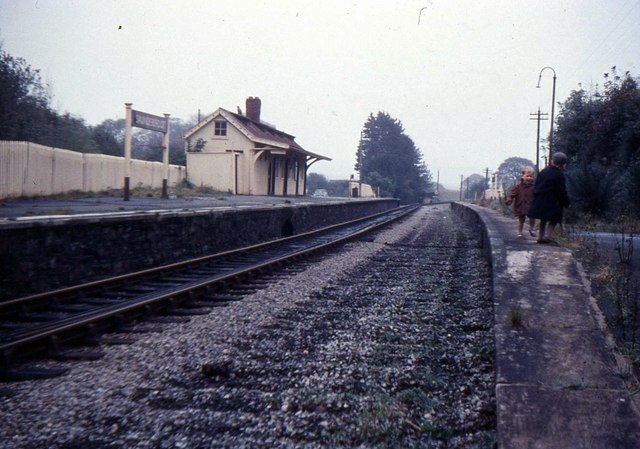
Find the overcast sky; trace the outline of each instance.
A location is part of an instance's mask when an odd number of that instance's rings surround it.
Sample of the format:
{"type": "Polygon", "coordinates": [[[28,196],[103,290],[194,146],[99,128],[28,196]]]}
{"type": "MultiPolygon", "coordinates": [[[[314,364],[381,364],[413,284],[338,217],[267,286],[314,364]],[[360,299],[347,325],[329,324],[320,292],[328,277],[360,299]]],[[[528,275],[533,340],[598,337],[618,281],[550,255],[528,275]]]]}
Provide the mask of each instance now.
{"type": "MultiPolygon", "coordinates": [[[[0,0],[0,41],[5,51],[39,69],[50,88],[55,109],[84,118],[92,126],[106,119],[124,118],[124,102],[132,102],[135,109],[189,120],[201,111],[204,117],[219,107],[235,112],[252,95],[262,99],[262,119],[295,136],[297,142],[307,150],[331,157],[332,161],[315,163],[311,170],[333,179],[346,178],[354,172],[355,153],[363,124],[371,113],[383,111],[402,122],[406,132],[421,150],[430,172],[448,187],[459,187],[461,177],[496,169],[507,157],[535,158],[536,124],[529,116],[539,108],[550,113],[553,71],[543,70],[540,90],[535,88],[542,68],[551,66],[557,74],[556,100],[562,102],[581,83],[586,88],[600,84],[612,65],[640,76],[640,0],[382,0],[356,1],[338,0],[306,1],[211,0],[201,1],[171,0],[0,0]]],[[[549,121],[542,123],[543,137],[548,133],[549,121]]]]}

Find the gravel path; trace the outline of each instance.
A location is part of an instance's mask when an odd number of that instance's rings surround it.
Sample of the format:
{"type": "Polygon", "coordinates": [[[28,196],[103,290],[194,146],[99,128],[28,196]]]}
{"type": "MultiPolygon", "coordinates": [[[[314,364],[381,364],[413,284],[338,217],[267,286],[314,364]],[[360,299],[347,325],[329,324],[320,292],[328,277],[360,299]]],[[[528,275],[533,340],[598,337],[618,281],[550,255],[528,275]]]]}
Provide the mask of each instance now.
{"type": "Polygon", "coordinates": [[[0,439],[3,448],[412,448],[491,448],[495,443],[495,425],[493,316],[488,268],[475,239],[446,206],[424,207],[405,221],[365,242],[350,243],[338,254],[319,259],[302,272],[280,280],[241,301],[183,323],[163,325],[160,333],[133,334],[136,343],[106,348],[106,356],[99,361],[73,364],[69,375],[44,381],[0,385],[1,422],[0,439]]]}

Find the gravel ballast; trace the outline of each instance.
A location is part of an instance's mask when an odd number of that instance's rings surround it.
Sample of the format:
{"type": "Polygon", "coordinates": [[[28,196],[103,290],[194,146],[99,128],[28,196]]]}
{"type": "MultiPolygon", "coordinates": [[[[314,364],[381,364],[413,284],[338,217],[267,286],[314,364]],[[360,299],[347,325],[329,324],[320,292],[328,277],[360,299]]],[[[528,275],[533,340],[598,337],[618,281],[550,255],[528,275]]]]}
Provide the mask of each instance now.
{"type": "Polygon", "coordinates": [[[106,356],[97,361],[69,364],[70,372],[60,378],[0,385],[2,410],[0,438],[2,448],[392,448],[492,448],[495,440],[495,353],[489,267],[478,246],[478,239],[445,205],[424,207],[405,220],[365,241],[352,243],[307,265],[304,271],[275,279],[267,288],[185,323],[163,324],[160,331],[125,335],[136,339],[132,344],[105,347],[106,356]]]}

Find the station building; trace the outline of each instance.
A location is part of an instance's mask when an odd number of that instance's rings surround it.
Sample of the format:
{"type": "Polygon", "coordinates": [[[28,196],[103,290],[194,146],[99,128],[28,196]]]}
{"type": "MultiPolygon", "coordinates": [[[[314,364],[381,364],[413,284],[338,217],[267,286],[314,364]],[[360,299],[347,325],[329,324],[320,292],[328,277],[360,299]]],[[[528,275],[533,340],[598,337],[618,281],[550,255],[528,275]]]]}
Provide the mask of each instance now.
{"type": "Polygon", "coordinates": [[[236,114],[220,107],[184,135],[187,164],[187,180],[197,186],[211,187],[216,190],[242,195],[269,195],[284,196],[305,194],[307,171],[312,164],[321,160],[332,160],[327,157],[307,151],[295,142],[294,136],[284,132],[261,120],[261,100],[256,97],[248,97],[246,101],[245,115],[239,109],[236,114]]]}

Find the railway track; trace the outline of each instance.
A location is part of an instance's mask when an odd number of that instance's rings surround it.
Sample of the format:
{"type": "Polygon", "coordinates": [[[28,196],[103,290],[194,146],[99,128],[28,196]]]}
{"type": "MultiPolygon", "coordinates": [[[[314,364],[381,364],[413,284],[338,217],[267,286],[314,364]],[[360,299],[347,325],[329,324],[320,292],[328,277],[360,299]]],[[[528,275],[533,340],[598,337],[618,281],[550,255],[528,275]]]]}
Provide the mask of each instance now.
{"type": "Polygon", "coordinates": [[[99,346],[104,333],[125,331],[137,322],[164,319],[174,320],[191,315],[208,313],[212,308],[240,298],[266,285],[259,277],[280,268],[376,230],[415,211],[418,206],[408,206],[311,232],[243,248],[52,291],[0,302],[0,381],[57,376],[64,370],[28,370],[17,368],[22,362],[38,357],[61,359],[93,359],[101,357],[100,351],[72,349],[84,345],[99,346]]]}

